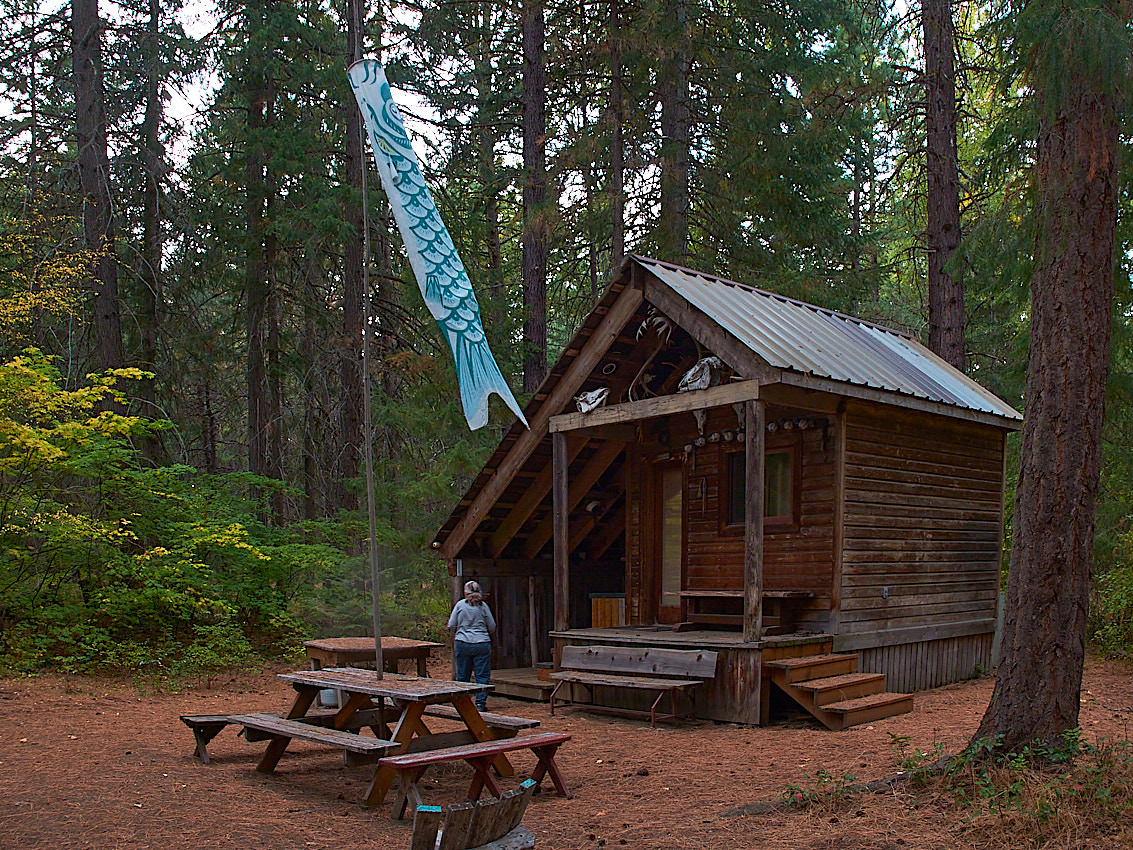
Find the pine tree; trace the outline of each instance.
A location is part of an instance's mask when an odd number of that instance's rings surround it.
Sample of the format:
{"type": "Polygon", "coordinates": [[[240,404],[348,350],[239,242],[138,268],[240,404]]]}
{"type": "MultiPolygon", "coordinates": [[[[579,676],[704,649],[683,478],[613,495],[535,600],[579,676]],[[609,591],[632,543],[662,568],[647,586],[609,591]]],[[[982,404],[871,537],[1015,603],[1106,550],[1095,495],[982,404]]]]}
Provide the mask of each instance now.
{"type": "Polygon", "coordinates": [[[1133,50],[1128,4],[1104,2],[1087,9],[1044,0],[1029,0],[1015,7],[1017,30],[1014,37],[1038,118],[1037,158],[1032,175],[1036,220],[1033,276],[1031,280],[1031,346],[1028,364],[1025,414],[1000,664],[992,699],[975,736],[1008,753],[1037,742],[1049,752],[1064,745],[1063,735],[1078,726],[1096,496],[1098,487],[1112,308],[1118,195],[1118,128],[1133,50]]]}

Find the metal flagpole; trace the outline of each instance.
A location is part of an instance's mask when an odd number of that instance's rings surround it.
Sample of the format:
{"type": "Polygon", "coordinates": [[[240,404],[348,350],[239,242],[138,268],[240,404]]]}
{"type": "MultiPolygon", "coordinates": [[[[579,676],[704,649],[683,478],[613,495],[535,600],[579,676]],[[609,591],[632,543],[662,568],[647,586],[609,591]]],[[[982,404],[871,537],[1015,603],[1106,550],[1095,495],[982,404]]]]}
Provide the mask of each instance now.
{"type": "MultiPolygon", "coordinates": [[[[380,564],[377,540],[373,450],[373,441],[370,374],[370,349],[369,342],[371,333],[372,309],[369,281],[370,247],[370,226],[368,210],[366,134],[364,126],[359,126],[361,158],[360,157],[363,222],[363,291],[364,321],[362,347],[363,367],[363,406],[365,439],[364,452],[372,596],[372,611],[375,647],[375,677],[380,680],[383,676],[383,653],[381,643],[380,586],[379,580],[380,564]]],[[[360,59],[363,20],[358,20],[355,25],[358,38],[354,46],[354,61],[360,59]]],[[[360,4],[355,3],[354,7],[356,11],[360,4]]]]}

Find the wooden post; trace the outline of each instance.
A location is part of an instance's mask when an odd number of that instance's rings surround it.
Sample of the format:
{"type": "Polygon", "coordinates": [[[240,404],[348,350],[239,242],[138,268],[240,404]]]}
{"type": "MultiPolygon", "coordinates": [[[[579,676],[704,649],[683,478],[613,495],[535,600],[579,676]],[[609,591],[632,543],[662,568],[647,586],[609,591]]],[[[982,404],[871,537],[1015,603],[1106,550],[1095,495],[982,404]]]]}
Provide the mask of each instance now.
{"type": "Polygon", "coordinates": [[[533,574],[528,577],[528,601],[529,623],[529,635],[531,662],[533,668],[537,667],[538,661],[538,644],[536,587],[537,577],[533,574]]]}
{"type": "Polygon", "coordinates": [[[570,623],[569,600],[569,531],[568,514],[569,508],[567,446],[565,433],[553,433],[552,438],[553,458],[553,516],[554,590],[554,626],[557,631],[569,629],[570,623]]]}
{"type": "MultiPolygon", "coordinates": [[[[845,542],[846,458],[847,414],[844,404],[839,404],[840,409],[833,418],[832,429],[835,458],[834,515],[833,538],[834,542],[834,554],[831,591],[831,603],[828,627],[828,631],[833,634],[840,634],[843,562],[845,542]]],[[[802,486],[800,482],[794,486],[802,486]]]]}
{"type": "Polygon", "coordinates": [[[745,641],[757,641],[761,636],[762,617],[764,474],[765,418],[764,402],[760,400],[745,401],[746,495],[744,550],[744,599],[743,636],[745,641]]]}

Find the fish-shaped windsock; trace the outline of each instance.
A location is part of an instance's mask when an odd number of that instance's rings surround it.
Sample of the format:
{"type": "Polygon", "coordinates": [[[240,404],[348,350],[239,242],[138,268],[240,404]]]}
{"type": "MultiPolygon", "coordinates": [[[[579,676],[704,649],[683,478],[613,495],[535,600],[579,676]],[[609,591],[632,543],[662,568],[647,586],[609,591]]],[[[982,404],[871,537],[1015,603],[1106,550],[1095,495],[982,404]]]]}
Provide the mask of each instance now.
{"type": "Polygon", "coordinates": [[[380,63],[374,60],[360,60],[352,64],[347,72],[364,119],[382,183],[404,243],[422,295],[429,310],[444,333],[454,357],[463,408],[469,427],[476,430],[488,422],[488,396],[496,392],[526,426],[527,422],[489,348],[482,325],[479,307],[470,281],[450,235],[432,199],[380,63]]]}

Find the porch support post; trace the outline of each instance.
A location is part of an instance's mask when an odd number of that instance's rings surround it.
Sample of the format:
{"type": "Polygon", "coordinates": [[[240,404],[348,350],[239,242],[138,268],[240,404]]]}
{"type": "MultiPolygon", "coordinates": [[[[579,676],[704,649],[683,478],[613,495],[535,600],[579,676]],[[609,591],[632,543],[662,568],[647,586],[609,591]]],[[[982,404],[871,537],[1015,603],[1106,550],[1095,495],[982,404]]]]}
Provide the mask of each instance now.
{"type": "Polygon", "coordinates": [[[762,623],[763,542],[765,418],[764,401],[757,399],[745,402],[746,498],[745,503],[743,636],[745,641],[755,641],[760,638],[762,623]]]}
{"type": "Polygon", "coordinates": [[[569,597],[569,536],[568,517],[569,513],[568,468],[566,437],[565,433],[552,433],[552,448],[553,477],[552,486],[553,498],[554,614],[554,627],[558,632],[570,628],[569,597]]]}

